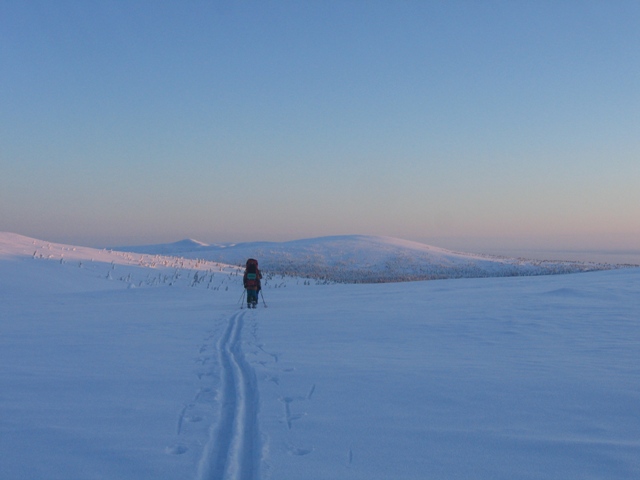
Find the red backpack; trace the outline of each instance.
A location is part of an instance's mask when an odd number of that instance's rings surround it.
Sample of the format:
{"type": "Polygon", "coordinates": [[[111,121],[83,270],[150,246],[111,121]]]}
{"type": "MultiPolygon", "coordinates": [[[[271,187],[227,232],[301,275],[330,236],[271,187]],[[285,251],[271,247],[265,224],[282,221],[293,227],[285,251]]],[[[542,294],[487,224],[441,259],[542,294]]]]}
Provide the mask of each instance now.
{"type": "Polygon", "coordinates": [[[259,273],[257,260],[251,258],[246,262],[245,279],[245,288],[257,287],[259,284],[259,280],[258,273],[259,273]]]}
{"type": "Polygon", "coordinates": [[[248,259],[246,263],[246,268],[248,272],[249,270],[250,266],[252,268],[254,273],[257,269],[258,265],[258,261],[255,259],[252,258],[248,259]]]}

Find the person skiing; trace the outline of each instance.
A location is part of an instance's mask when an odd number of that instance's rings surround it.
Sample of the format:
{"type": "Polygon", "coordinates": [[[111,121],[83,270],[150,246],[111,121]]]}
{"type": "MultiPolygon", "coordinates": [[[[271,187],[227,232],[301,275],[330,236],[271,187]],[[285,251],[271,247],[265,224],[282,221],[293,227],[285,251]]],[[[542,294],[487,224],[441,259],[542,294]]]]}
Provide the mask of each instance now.
{"type": "Polygon", "coordinates": [[[259,269],[257,260],[251,258],[246,261],[246,267],[243,278],[243,284],[247,294],[247,304],[248,308],[256,308],[258,303],[258,294],[261,289],[261,281],[262,275],[259,269]]]}

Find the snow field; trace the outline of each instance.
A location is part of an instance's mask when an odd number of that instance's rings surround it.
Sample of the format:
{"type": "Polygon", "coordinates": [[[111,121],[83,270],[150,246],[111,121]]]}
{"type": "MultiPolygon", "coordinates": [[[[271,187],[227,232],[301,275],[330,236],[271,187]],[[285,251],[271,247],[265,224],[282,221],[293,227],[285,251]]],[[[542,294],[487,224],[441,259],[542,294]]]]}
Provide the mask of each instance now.
{"type": "Polygon", "coordinates": [[[268,281],[263,294],[270,308],[240,311],[241,281],[235,269],[180,260],[102,251],[86,251],[71,260],[68,247],[51,245],[48,255],[32,255],[35,249],[14,240],[0,244],[0,475],[7,479],[279,479],[507,479],[626,479],[640,476],[640,366],[640,268],[556,276],[469,279],[372,285],[308,285],[297,279],[279,278],[268,281]]]}

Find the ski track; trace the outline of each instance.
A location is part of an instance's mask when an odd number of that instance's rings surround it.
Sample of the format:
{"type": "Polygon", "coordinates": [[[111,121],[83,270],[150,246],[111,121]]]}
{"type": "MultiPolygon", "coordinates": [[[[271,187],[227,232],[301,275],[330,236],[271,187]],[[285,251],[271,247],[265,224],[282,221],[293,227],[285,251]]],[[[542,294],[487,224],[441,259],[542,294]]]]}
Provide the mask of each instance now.
{"type": "Polygon", "coordinates": [[[257,418],[259,404],[256,374],[246,360],[242,348],[242,331],[246,312],[238,312],[229,318],[227,327],[217,344],[220,367],[221,384],[218,399],[220,403],[220,413],[218,422],[213,426],[198,469],[198,480],[260,480],[259,470],[262,450],[257,418]]]}

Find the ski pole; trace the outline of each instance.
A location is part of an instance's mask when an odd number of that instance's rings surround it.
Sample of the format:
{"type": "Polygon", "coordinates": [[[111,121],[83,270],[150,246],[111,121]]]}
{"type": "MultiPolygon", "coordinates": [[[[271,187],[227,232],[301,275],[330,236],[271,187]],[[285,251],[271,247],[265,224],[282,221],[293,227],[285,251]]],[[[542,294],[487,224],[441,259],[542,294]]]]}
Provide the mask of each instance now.
{"type": "Polygon", "coordinates": [[[246,292],[246,288],[245,291],[244,289],[240,298],[241,309],[245,308],[244,307],[244,299],[246,292]]]}
{"type": "Polygon", "coordinates": [[[264,296],[262,292],[262,288],[260,291],[261,298],[262,296],[263,303],[265,308],[267,308],[267,305],[264,299],[264,296]]]}

